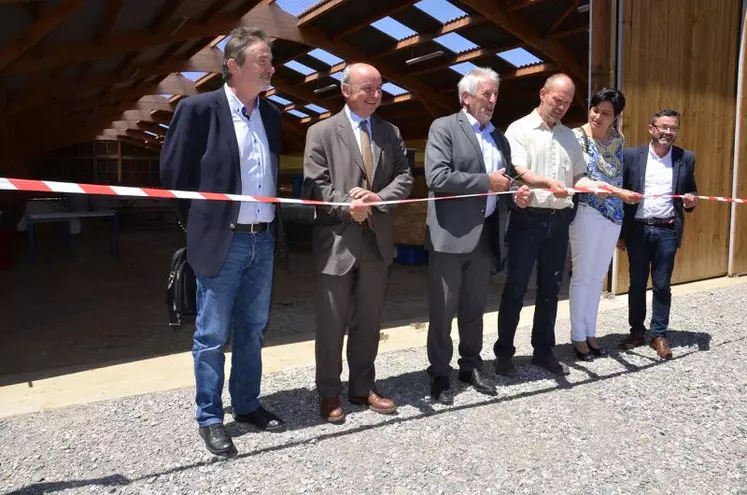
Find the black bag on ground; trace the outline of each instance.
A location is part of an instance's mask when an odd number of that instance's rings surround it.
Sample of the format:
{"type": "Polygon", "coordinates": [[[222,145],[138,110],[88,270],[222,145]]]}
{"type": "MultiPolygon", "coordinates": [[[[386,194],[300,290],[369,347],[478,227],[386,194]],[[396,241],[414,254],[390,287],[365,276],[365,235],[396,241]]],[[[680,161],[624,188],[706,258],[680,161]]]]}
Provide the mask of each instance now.
{"type": "Polygon", "coordinates": [[[196,278],[192,269],[187,260],[187,248],[185,247],[177,250],[172,257],[170,271],[168,280],[166,300],[169,317],[169,325],[172,329],[176,330],[180,329],[184,318],[193,318],[197,315],[196,306],[196,278]]]}

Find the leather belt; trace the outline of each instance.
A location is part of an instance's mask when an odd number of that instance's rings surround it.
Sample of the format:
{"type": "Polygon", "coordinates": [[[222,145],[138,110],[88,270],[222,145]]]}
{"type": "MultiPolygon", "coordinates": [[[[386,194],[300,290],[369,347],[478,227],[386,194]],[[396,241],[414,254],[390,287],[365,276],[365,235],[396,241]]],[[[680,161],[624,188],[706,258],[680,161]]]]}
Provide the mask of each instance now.
{"type": "Polygon", "coordinates": [[[523,212],[535,215],[561,215],[570,213],[574,209],[570,208],[564,208],[560,209],[550,208],[527,207],[522,209],[520,208],[516,208],[516,212],[517,211],[523,212]]]}
{"type": "Polygon", "coordinates": [[[230,226],[231,230],[236,232],[259,233],[265,232],[268,228],[269,224],[267,223],[245,224],[232,223],[230,226]]]}
{"type": "Polygon", "coordinates": [[[635,219],[638,221],[643,223],[647,225],[671,225],[675,223],[675,217],[670,217],[668,218],[651,218],[635,219]]]}

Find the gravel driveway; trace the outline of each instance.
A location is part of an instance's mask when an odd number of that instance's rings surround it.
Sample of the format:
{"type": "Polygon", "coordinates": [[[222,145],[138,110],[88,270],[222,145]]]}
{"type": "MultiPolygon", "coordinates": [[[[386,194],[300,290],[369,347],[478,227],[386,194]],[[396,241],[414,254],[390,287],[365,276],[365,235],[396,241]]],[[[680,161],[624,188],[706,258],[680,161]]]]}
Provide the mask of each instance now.
{"type": "MultiPolygon", "coordinates": [[[[497,377],[499,395],[491,399],[461,387],[453,406],[429,405],[422,400],[427,388],[425,348],[383,354],[378,361],[380,390],[402,404],[396,416],[381,416],[344,403],[349,414],[343,426],[323,424],[317,419],[312,367],[266,376],[263,403],[287,420],[288,430],[278,433],[261,433],[226,421],[241,455],[228,461],[214,458],[204,450],[193,420],[192,390],[186,389],[79,406],[0,420],[0,491],[28,493],[402,493],[731,493],[747,493],[747,283],[729,288],[674,297],[671,339],[675,360],[660,362],[649,347],[582,364],[574,362],[568,342],[569,321],[558,321],[558,356],[573,366],[568,380],[555,378],[529,364],[529,328],[518,331],[519,377],[511,381],[497,377]]],[[[599,315],[600,341],[611,349],[626,333],[627,310],[610,310],[599,315]]],[[[485,371],[492,370],[491,342],[485,341],[485,371]]]]}

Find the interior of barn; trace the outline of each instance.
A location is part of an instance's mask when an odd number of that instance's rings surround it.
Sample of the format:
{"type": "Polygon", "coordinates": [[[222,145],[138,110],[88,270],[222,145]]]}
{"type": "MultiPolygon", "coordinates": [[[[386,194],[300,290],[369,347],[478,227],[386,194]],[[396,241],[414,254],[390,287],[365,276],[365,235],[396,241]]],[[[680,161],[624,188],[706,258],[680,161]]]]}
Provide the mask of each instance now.
{"type": "MultiPolygon", "coordinates": [[[[585,121],[589,64],[589,8],[587,0],[322,0],[155,0],[148,3],[134,0],[2,0],[0,12],[0,177],[139,187],[159,187],[159,152],[176,106],[182,98],[221,87],[222,50],[229,30],[241,24],[263,27],[273,40],[275,75],[265,96],[282,112],[283,128],[280,197],[299,197],[306,128],[338,112],[344,103],[339,86],[343,69],[351,62],[366,61],[378,67],[384,78],[384,98],[377,114],[400,127],[416,179],[412,197],[426,197],[422,156],[431,120],[459,110],[456,87],[460,77],[474,66],[490,66],[501,75],[501,87],[493,123],[501,129],[535,107],[544,78],[560,70],[572,76],[579,90],[565,121],[570,127],[585,121]]],[[[185,351],[191,347],[191,326],[175,333],[167,328],[165,286],[171,254],[184,244],[184,234],[176,223],[172,200],[0,190],[0,308],[5,345],[0,365],[0,383],[185,351]]],[[[290,250],[288,259],[278,259],[268,344],[313,338],[313,279],[310,260],[310,207],[283,205],[290,250]]],[[[427,324],[425,253],[423,249],[425,203],[398,206],[395,236],[397,251],[388,289],[385,317],[386,324],[427,324]]],[[[490,307],[497,307],[502,282],[498,276],[491,284],[490,307]]]]}

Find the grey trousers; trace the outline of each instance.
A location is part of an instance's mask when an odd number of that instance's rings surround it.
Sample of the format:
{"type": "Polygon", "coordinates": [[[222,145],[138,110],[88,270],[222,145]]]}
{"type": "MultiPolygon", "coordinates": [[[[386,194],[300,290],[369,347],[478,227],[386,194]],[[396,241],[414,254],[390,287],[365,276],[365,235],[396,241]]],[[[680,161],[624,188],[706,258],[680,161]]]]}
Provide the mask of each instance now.
{"type": "Polygon", "coordinates": [[[372,233],[364,238],[363,253],[350,272],[343,275],[319,274],[316,298],[316,333],[315,346],[316,368],[316,384],[319,395],[325,398],[338,397],[341,392],[342,352],[345,333],[348,332],[347,357],[349,369],[348,395],[352,397],[365,397],[371,392],[376,392],[374,363],[378,352],[383,305],[388,275],[388,266],[383,262],[372,233]]]}
{"type": "Polygon", "coordinates": [[[450,334],[453,317],[457,315],[460,341],[459,348],[460,357],[458,364],[461,371],[470,371],[480,367],[482,362],[480,355],[483,344],[483,317],[487,301],[487,294],[492,264],[492,255],[488,239],[490,229],[487,221],[483,229],[483,233],[476,249],[472,253],[458,254],[435,252],[429,252],[429,324],[427,338],[427,351],[430,364],[428,371],[431,376],[448,376],[451,370],[450,362],[453,354],[453,342],[450,334]]]}

